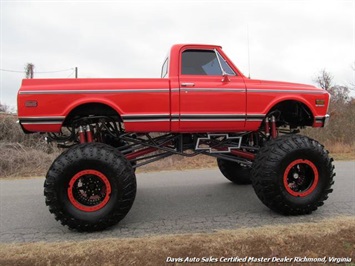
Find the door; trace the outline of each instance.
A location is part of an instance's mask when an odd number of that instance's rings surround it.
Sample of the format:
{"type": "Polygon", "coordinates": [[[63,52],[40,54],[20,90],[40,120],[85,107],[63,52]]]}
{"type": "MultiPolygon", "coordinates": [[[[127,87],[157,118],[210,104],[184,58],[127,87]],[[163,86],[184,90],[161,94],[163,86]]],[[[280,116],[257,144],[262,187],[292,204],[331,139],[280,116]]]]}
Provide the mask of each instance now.
{"type": "Polygon", "coordinates": [[[188,49],[181,52],[180,87],[180,112],[179,116],[180,126],[180,131],[185,132],[230,132],[243,130],[245,126],[246,116],[246,90],[243,77],[237,75],[229,65],[227,61],[214,49],[200,50],[192,49],[188,49]]]}

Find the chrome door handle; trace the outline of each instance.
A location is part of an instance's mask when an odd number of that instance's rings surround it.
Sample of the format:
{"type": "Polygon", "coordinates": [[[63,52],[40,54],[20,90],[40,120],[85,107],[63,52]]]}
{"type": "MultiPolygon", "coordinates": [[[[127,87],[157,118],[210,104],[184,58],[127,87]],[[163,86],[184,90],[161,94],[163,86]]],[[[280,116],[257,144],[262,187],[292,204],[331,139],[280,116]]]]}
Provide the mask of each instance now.
{"type": "Polygon", "coordinates": [[[193,83],[181,83],[181,87],[192,87],[196,85],[193,83]]]}

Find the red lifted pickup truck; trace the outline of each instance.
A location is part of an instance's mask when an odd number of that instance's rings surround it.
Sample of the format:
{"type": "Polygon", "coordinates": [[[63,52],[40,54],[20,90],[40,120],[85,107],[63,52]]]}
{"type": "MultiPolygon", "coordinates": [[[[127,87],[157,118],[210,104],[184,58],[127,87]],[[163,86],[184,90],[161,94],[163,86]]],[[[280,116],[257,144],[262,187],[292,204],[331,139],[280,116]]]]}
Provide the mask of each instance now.
{"type": "Polygon", "coordinates": [[[240,72],[218,45],[180,44],[172,47],[161,68],[161,78],[145,79],[25,79],[18,93],[18,108],[19,122],[25,133],[46,132],[48,141],[56,141],[60,147],[67,148],[53,163],[47,174],[44,186],[44,192],[49,209],[62,224],[81,231],[101,230],[117,223],[128,213],[134,201],[136,190],[135,168],[175,154],[189,157],[201,154],[216,157],[219,169],[226,178],[237,184],[252,184],[257,195],[264,204],[274,211],[287,215],[309,214],[322,205],[332,190],[334,171],[332,161],[324,147],[315,140],[296,134],[304,127],[324,127],[328,119],[329,94],[324,90],[309,85],[249,79],[240,72]]]}

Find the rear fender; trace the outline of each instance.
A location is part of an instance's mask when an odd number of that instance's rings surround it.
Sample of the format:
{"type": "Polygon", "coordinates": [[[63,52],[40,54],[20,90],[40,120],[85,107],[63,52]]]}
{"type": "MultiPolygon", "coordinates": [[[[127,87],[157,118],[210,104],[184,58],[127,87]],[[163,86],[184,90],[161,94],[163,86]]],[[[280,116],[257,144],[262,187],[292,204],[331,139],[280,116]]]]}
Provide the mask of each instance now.
{"type": "Polygon", "coordinates": [[[76,108],[83,105],[88,104],[102,104],[107,106],[111,108],[117,112],[120,117],[123,113],[123,111],[115,104],[111,101],[107,99],[87,98],[83,99],[81,99],[76,101],[72,103],[66,108],[64,112],[64,116],[66,117],[76,108]]]}

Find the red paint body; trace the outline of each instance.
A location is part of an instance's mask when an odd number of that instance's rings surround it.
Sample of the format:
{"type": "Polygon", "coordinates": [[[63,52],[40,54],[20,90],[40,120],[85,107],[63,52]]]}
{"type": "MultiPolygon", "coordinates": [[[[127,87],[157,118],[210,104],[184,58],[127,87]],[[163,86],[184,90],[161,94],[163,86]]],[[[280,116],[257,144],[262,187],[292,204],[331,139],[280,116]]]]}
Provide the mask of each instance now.
{"type": "Polygon", "coordinates": [[[313,127],[319,127],[323,126],[329,103],[329,95],[326,91],[309,85],[248,79],[240,72],[223,52],[220,46],[208,45],[175,45],[171,48],[168,60],[168,74],[166,78],[138,79],[24,79],[18,94],[18,112],[20,124],[26,132],[59,132],[66,117],[78,106],[93,103],[98,103],[108,106],[117,112],[123,120],[126,132],[164,132],[187,133],[255,131],[259,129],[266,114],[278,103],[289,100],[301,102],[309,108],[314,118],[313,127]],[[210,50],[216,50],[226,61],[237,75],[229,76],[227,80],[222,80],[222,76],[188,75],[181,75],[181,54],[187,49],[210,50]],[[324,100],[324,105],[317,107],[315,101],[324,100]],[[29,102],[37,102],[36,106],[27,106],[29,102]],[[193,86],[184,86],[184,84],[193,84],[193,86]]]}

